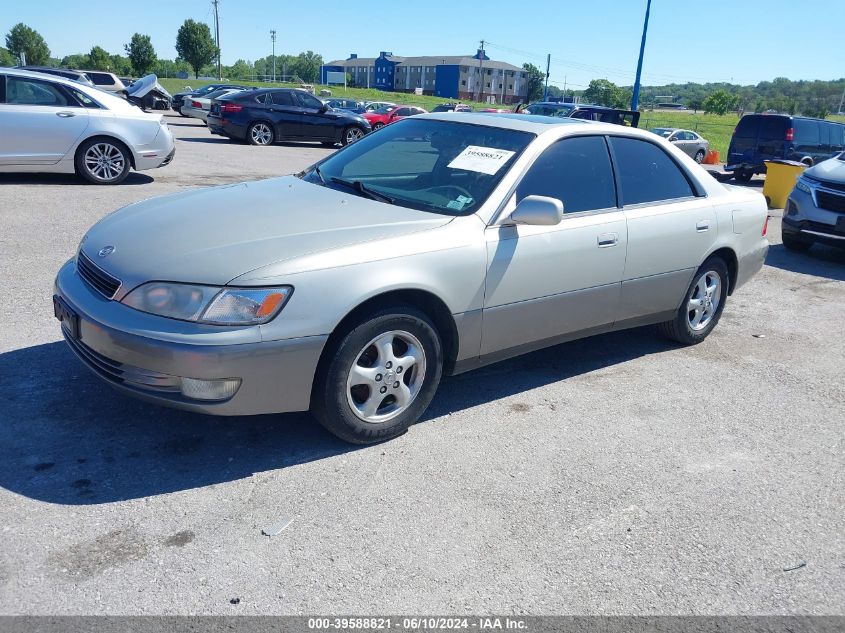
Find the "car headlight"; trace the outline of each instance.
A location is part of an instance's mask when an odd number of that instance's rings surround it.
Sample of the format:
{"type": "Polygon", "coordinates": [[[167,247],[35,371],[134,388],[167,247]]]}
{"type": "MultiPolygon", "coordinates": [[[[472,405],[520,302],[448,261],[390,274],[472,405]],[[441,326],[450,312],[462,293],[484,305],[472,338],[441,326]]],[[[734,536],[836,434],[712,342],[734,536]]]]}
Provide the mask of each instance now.
{"type": "Polygon", "coordinates": [[[165,317],[201,323],[224,325],[250,325],[267,323],[279,313],[292,293],[293,288],[289,286],[270,288],[228,288],[165,282],[151,282],[142,285],[130,292],[122,301],[125,305],[141,311],[165,317]]]}
{"type": "Polygon", "coordinates": [[[797,180],[796,184],[796,188],[805,193],[810,194],[812,193],[812,183],[806,178],[802,176],[797,180]]]}

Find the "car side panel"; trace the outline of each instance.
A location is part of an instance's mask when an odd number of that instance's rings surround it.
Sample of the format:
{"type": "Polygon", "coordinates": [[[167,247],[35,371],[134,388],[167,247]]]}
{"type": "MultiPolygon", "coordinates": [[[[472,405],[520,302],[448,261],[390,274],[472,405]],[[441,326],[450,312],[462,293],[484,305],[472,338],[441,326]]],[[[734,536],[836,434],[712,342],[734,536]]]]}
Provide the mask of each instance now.
{"type": "Polygon", "coordinates": [[[89,110],[81,107],[63,106],[0,104],[0,130],[3,130],[0,145],[0,165],[49,165],[58,163],[61,159],[74,149],[89,127],[89,110]]]}

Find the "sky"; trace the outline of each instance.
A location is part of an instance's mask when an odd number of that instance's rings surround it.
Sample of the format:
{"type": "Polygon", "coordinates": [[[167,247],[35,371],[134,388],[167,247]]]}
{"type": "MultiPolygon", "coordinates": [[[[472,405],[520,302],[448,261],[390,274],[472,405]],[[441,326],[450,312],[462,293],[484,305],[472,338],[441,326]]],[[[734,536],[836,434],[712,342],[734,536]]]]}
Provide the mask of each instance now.
{"type": "MultiPolygon", "coordinates": [[[[352,53],[371,58],[383,50],[406,56],[474,54],[483,37],[489,57],[521,66],[526,61],[544,68],[547,53],[552,55],[550,83],[582,90],[593,78],[606,78],[620,85],[633,84],[647,0],[429,0],[401,3],[384,0],[293,2],[286,0],[219,0],[222,62],[229,65],[239,58],[252,60],[271,54],[270,28],[277,30],[276,53],[295,54],[306,49],[321,53],[325,61],[346,58],[352,53]]],[[[845,0],[653,0],[643,71],[643,84],[721,81],[748,85],[782,76],[791,79],[836,79],[845,77],[844,46],[845,0]]],[[[150,35],[158,57],[174,59],[176,31],[186,18],[207,22],[214,29],[211,0],[145,1],[86,0],[83,4],[56,0],[19,1],[1,0],[0,33],[4,34],[20,21],[42,33],[54,57],[89,51],[94,44],[120,54],[135,31],[150,35]]]]}

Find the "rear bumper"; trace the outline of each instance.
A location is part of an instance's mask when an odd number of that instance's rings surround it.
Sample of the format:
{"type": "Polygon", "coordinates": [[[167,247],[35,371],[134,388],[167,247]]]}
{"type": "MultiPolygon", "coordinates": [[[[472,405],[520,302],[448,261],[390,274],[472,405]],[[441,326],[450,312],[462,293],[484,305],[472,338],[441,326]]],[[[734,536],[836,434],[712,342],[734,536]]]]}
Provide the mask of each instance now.
{"type": "Polygon", "coordinates": [[[152,143],[137,149],[135,156],[135,164],[134,166],[137,171],[142,171],[165,166],[171,162],[175,155],[175,141],[168,127],[163,126],[152,143]]]}
{"type": "Polygon", "coordinates": [[[246,139],[246,126],[231,121],[231,120],[209,114],[206,116],[206,122],[210,132],[214,134],[225,136],[242,140],[246,139]]]}
{"type": "Polygon", "coordinates": [[[769,249],[769,241],[764,237],[762,237],[755,248],[744,253],[738,260],[737,280],[732,289],[734,291],[745,284],[747,282],[762,269],[769,249]]]}
{"type": "Polygon", "coordinates": [[[167,319],[144,314],[103,298],[90,288],[77,274],[75,262],[70,260],[60,270],[55,282],[55,293],[79,316],[78,336],[74,337],[64,326],[60,326],[72,351],[94,374],[118,390],[134,397],[169,407],[217,415],[247,415],[308,410],[309,406],[312,382],[327,336],[304,337],[284,340],[229,344],[222,343],[227,337],[227,328],[220,328],[219,341],[207,337],[208,327],[196,326],[207,345],[155,338],[154,324],[158,322],[168,328],[167,319]],[[184,396],[181,391],[182,377],[206,380],[239,379],[241,384],[235,394],[227,400],[217,401],[198,400],[184,396]],[[122,316],[131,327],[124,331],[113,324],[122,316]],[[149,326],[136,328],[139,319],[144,319],[149,326]],[[141,329],[143,335],[128,329],[141,329]]]}

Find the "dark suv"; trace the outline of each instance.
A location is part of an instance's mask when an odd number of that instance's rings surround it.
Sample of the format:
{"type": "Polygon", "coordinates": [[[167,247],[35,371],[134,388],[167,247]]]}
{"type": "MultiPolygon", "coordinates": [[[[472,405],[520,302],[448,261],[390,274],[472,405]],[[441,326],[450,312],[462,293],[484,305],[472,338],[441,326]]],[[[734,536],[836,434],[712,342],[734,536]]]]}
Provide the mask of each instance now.
{"type": "Polygon", "coordinates": [[[319,141],[327,145],[341,144],[346,145],[360,138],[371,131],[369,122],[361,116],[345,110],[333,109],[306,91],[295,89],[266,89],[233,94],[213,100],[206,124],[212,133],[240,140],[245,140],[254,145],[268,145],[281,140],[319,141]]]}
{"type": "Polygon", "coordinates": [[[526,105],[519,105],[515,111],[519,113],[599,121],[631,127],[637,127],[640,117],[640,113],[636,111],[630,111],[596,105],[584,105],[560,102],[537,102],[526,105]]]}
{"type": "Polygon", "coordinates": [[[845,150],[845,125],[831,121],[787,115],[769,114],[749,114],[742,117],[734,130],[728,151],[726,171],[732,172],[737,180],[748,181],[754,174],[766,172],[764,160],[783,159],[798,161],[810,166],[827,159],[845,150]]]}

